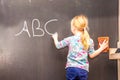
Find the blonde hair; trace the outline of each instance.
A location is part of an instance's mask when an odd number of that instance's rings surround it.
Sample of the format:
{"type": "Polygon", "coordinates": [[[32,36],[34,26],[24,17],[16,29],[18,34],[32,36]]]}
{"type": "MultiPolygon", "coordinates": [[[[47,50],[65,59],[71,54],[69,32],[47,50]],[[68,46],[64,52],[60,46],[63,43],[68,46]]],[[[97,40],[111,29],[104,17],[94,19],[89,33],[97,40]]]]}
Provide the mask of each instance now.
{"type": "Polygon", "coordinates": [[[71,27],[75,27],[78,31],[83,31],[83,33],[81,37],[81,41],[83,45],[85,50],[88,50],[89,46],[89,43],[88,42],[90,38],[89,34],[86,29],[88,26],[88,18],[84,15],[77,15],[79,16],[75,16],[71,21],[71,27]]]}

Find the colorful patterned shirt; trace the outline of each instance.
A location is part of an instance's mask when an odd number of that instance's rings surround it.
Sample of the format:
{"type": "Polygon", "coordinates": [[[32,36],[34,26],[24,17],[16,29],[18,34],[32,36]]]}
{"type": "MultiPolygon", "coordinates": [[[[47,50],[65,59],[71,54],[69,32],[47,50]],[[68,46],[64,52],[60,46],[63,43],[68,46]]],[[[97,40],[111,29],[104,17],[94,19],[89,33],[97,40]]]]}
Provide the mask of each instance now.
{"type": "Polygon", "coordinates": [[[80,38],[82,37],[78,36],[72,36],[65,38],[62,40],[57,43],[59,44],[56,44],[56,48],[58,49],[63,48],[67,46],[68,46],[69,49],[67,57],[66,68],[69,67],[75,67],[87,70],[88,72],[89,70],[89,65],[88,58],[88,54],[92,54],[94,51],[94,43],[92,39],[90,39],[89,43],[90,45],[88,50],[84,50],[83,47],[82,42],[81,44],[81,39],[80,38]]]}

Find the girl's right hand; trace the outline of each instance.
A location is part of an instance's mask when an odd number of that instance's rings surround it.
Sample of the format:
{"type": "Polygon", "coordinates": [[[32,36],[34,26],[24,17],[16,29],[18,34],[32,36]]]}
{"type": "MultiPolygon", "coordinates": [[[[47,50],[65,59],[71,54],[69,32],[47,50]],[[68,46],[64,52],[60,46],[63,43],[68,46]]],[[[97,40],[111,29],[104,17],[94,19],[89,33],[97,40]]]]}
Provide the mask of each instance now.
{"type": "Polygon", "coordinates": [[[58,37],[58,33],[57,32],[53,34],[52,37],[53,39],[57,39],[58,37]]]}

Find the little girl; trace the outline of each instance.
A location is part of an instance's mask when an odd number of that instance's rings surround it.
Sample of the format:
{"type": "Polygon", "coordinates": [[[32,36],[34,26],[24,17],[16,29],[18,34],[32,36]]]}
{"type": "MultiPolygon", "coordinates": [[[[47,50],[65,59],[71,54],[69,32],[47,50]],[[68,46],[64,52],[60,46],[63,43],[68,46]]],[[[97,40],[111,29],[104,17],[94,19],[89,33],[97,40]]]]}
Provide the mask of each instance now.
{"type": "Polygon", "coordinates": [[[107,49],[108,43],[107,45],[108,41],[104,40],[102,44],[99,44],[100,46],[101,47],[96,50],[94,50],[94,45],[93,41],[90,37],[86,29],[88,26],[88,20],[86,16],[82,15],[77,15],[79,16],[75,16],[71,21],[71,31],[73,34],[74,35],[69,37],[62,39],[64,40],[58,41],[58,34],[56,33],[52,35],[52,37],[54,41],[56,48],[58,49],[68,46],[69,48],[67,57],[66,68],[66,79],[69,80],[87,80],[89,68],[88,55],[91,58],[93,58],[100,54],[106,47],[107,49]]]}

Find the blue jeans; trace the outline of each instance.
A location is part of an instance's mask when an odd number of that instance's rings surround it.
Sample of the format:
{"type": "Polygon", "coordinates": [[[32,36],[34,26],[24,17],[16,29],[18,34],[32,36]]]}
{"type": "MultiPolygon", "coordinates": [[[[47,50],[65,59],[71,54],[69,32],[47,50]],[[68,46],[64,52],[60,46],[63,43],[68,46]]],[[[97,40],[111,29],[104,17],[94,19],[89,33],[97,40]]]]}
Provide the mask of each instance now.
{"type": "Polygon", "coordinates": [[[66,80],[87,80],[88,76],[88,71],[86,71],[86,70],[74,67],[68,67],[66,70],[66,80]]]}

